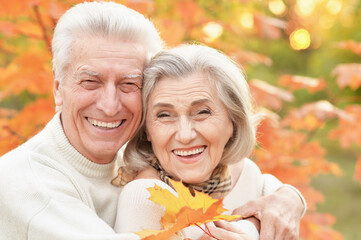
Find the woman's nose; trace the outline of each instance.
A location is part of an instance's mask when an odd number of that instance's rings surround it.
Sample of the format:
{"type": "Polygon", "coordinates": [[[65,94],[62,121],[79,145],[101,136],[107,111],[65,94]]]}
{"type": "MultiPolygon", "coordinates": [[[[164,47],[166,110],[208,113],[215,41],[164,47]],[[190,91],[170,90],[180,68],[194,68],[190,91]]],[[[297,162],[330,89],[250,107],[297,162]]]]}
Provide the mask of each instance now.
{"type": "Polygon", "coordinates": [[[179,120],[177,124],[178,124],[178,128],[175,137],[176,140],[184,144],[187,144],[191,142],[196,136],[196,132],[193,127],[192,121],[187,118],[186,116],[182,116],[179,120]]]}

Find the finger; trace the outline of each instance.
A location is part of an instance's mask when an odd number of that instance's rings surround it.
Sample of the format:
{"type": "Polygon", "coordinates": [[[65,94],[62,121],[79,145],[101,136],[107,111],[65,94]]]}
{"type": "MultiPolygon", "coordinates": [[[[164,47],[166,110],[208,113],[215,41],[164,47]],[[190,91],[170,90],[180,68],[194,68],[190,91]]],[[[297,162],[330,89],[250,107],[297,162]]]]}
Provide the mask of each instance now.
{"type": "Polygon", "coordinates": [[[213,240],[215,239],[206,234],[202,235],[198,240],[213,240]]]}
{"type": "Polygon", "coordinates": [[[238,231],[236,230],[238,229],[231,224],[229,222],[220,220],[221,221],[217,221],[213,222],[216,227],[225,229],[225,230],[234,232],[238,231]]]}
{"type": "MultiPolygon", "coordinates": [[[[271,220],[270,222],[270,218],[263,218],[261,223],[260,226],[260,240],[267,240],[271,239],[276,240],[275,235],[275,227],[273,227],[273,223],[274,224],[271,220]]],[[[278,240],[278,238],[276,239],[278,240]]]]}
{"type": "MultiPolygon", "coordinates": [[[[224,239],[231,240],[252,240],[252,238],[248,235],[240,231],[234,227],[228,225],[232,225],[230,223],[226,224],[222,224],[222,223],[218,225],[221,226],[228,228],[226,229],[218,227],[212,227],[214,226],[209,227],[210,232],[214,238],[224,240],[224,239]]],[[[214,239],[213,238],[209,238],[212,239],[214,239]]]]}
{"type": "Polygon", "coordinates": [[[244,218],[247,218],[253,216],[259,219],[260,221],[261,214],[260,216],[261,211],[260,206],[264,206],[263,205],[260,201],[260,199],[254,199],[256,200],[252,200],[241,206],[233,210],[232,215],[241,215],[243,219],[244,218]]]}

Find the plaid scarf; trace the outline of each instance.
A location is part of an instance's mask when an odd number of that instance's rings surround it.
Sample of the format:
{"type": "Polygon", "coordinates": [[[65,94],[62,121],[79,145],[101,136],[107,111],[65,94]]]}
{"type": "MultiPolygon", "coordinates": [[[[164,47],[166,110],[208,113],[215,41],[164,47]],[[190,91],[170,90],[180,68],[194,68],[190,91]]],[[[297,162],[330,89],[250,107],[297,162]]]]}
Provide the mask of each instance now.
{"type": "MultiPolygon", "coordinates": [[[[231,177],[228,168],[228,166],[224,165],[218,165],[214,170],[211,176],[207,181],[201,183],[193,184],[182,183],[192,191],[193,189],[197,191],[205,193],[209,195],[216,193],[225,193],[231,190],[231,177]]],[[[163,169],[158,160],[154,158],[151,164],[159,173],[161,180],[171,186],[169,179],[179,180],[172,177],[163,169]]]]}

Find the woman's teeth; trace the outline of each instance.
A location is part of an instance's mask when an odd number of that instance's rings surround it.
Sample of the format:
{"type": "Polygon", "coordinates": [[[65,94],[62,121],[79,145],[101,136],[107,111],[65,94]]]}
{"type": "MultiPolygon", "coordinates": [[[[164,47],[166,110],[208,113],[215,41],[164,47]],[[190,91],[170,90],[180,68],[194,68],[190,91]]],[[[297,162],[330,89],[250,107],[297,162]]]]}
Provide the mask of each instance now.
{"type": "Polygon", "coordinates": [[[176,150],[172,151],[177,155],[182,156],[188,156],[200,153],[204,151],[205,147],[199,147],[201,148],[197,148],[190,150],[176,150]]]}

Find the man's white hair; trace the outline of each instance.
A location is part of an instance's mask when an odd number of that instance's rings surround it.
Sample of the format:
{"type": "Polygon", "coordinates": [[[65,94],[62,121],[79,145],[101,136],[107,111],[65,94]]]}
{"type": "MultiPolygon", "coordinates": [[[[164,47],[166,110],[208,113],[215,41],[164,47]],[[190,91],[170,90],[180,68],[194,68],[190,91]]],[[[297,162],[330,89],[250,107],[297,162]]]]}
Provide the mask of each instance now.
{"type": "Polygon", "coordinates": [[[55,28],[52,42],[53,64],[54,77],[61,83],[64,81],[67,66],[71,63],[72,54],[74,42],[91,37],[99,37],[110,38],[125,42],[132,42],[141,44],[146,51],[145,55],[148,60],[162,48],[163,43],[154,25],[146,18],[141,14],[120,4],[109,2],[85,2],[76,5],[68,10],[59,20],[55,28]]]}

